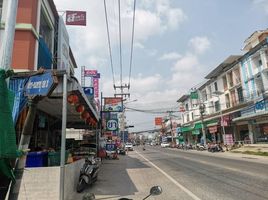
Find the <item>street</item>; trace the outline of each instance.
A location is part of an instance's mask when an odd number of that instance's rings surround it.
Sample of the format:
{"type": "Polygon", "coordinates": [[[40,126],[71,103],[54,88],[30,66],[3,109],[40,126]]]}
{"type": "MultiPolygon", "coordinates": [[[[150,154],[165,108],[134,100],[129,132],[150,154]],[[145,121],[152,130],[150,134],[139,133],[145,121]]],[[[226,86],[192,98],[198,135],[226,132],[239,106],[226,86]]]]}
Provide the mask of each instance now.
{"type": "Polygon", "coordinates": [[[120,160],[104,160],[98,181],[92,187],[87,189],[82,195],[86,192],[91,192],[95,194],[97,199],[118,199],[124,197],[140,200],[148,194],[151,186],[160,185],[163,189],[163,193],[159,196],[149,198],[153,199],[163,199],[167,200],[182,199],[188,200],[193,199],[226,199],[257,200],[268,199],[268,174],[267,172],[268,162],[259,163],[256,159],[247,159],[247,157],[240,158],[228,158],[215,155],[212,156],[206,152],[187,152],[175,149],[165,149],[158,147],[147,147],[143,152],[141,147],[136,147],[134,151],[125,156],[120,156],[120,160]]]}

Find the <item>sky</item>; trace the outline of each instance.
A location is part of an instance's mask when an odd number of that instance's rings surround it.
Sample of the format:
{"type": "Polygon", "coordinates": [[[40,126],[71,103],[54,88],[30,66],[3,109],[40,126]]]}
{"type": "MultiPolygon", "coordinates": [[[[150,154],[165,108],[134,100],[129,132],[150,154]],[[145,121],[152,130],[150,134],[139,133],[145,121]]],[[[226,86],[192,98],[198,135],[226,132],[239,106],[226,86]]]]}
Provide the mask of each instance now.
{"type": "MultiPolygon", "coordinates": [[[[242,54],[243,41],[255,31],[266,29],[268,22],[268,0],[148,0],[136,0],[136,12],[134,38],[133,59],[130,80],[130,97],[126,106],[132,108],[143,110],[167,111],[171,110],[178,111],[178,105],[176,101],[184,94],[204,81],[205,76],[229,56],[242,54]]],[[[87,12],[87,27],[67,26],[70,39],[70,45],[79,68],[75,71],[77,77],[80,81],[81,71],[80,66],[84,66],[88,69],[96,69],[101,73],[100,90],[106,98],[114,95],[112,70],[110,62],[105,17],[104,0],[78,0],[74,1],[64,0],[54,0],[58,10],[78,10],[87,12]]],[[[134,0],[121,0],[122,63],[122,70],[123,84],[129,84],[130,57],[133,5],[134,0]]],[[[110,35],[115,85],[120,85],[119,29],[118,10],[118,0],[106,0],[108,20],[110,35]]],[[[135,126],[131,131],[137,131],[157,128],[154,124],[154,117],[166,117],[168,113],[151,114],[143,112],[126,111],[127,123],[135,126]]],[[[177,112],[174,117],[179,116],[177,112]]]]}

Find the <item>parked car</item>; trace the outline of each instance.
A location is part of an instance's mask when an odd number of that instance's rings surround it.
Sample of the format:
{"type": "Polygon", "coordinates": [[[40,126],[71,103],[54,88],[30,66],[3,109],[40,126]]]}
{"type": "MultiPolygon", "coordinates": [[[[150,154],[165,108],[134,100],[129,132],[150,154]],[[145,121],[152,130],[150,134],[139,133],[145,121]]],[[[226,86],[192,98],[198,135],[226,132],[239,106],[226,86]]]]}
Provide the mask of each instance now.
{"type": "Polygon", "coordinates": [[[170,145],[171,144],[167,143],[163,142],[165,143],[161,143],[161,147],[163,148],[170,147],[170,145]]]}
{"type": "Polygon", "coordinates": [[[131,143],[126,143],[125,145],[125,149],[129,149],[127,150],[132,151],[135,150],[133,148],[133,144],[131,143]]]}
{"type": "Polygon", "coordinates": [[[263,135],[258,137],[257,138],[257,142],[268,142],[268,135],[263,135]]]}

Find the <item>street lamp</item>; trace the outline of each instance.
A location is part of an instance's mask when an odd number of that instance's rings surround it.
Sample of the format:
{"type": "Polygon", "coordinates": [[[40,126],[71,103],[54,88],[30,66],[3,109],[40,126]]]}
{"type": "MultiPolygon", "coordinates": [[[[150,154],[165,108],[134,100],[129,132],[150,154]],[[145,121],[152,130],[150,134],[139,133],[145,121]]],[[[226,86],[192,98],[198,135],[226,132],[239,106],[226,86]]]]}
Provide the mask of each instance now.
{"type": "Polygon", "coordinates": [[[220,95],[224,94],[224,92],[216,91],[212,94],[217,97],[219,102],[220,110],[221,123],[220,124],[222,128],[223,132],[223,138],[224,146],[226,144],[225,129],[223,122],[223,118],[222,109],[220,102],[220,95]]]}

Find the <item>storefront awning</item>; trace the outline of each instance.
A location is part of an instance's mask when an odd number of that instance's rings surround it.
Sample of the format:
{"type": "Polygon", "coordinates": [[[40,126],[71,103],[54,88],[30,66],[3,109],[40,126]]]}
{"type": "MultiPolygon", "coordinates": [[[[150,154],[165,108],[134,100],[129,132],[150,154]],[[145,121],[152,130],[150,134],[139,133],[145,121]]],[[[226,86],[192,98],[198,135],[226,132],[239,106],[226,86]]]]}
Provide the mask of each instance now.
{"type": "Polygon", "coordinates": [[[191,126],[184,126],[186,127],[181,127],[181,131],[182,133],[187,132],[189,132],[193,130],[193,127],[191,126]]]}
{"type": "Polygon", "coordinates": [[[264,115],[268,115],[268,111],[262,111],[264,112],[260,112],[251,114],[244,116],[239,117],[232,119],[233,122],[237,122],[247,120],[256,118],[260,117],[264,115]]]}

